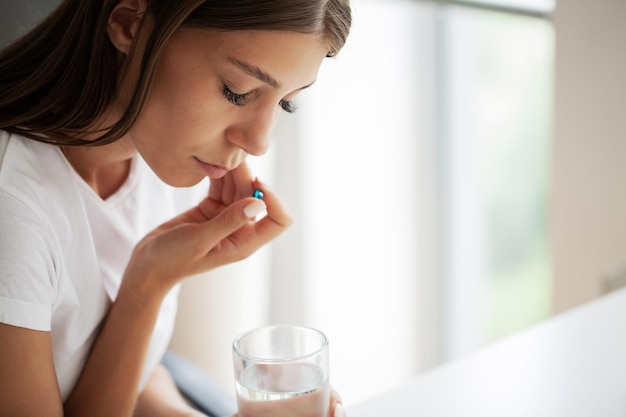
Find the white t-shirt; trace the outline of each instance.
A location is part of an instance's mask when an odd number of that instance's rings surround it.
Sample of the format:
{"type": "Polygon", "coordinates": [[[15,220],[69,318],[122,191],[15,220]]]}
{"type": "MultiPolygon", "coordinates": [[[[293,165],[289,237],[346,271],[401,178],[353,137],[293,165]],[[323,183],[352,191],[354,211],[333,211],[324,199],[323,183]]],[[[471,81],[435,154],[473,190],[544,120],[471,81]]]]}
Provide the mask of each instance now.
{"type": "MultiPolygon", "coordinates": [[[[112,197],[102,200],[71,167],[59,148],[0,131],[0,322],[36,330],[51,332],[54,364],[63,400],[69,396],[78,378],[104,318],[119,288],[119,284],[133,247],[147,233],[165,221],[199,202],[208,190],[206,181],[193,188],[174,188],[162,183],[139,156],[133,159],[129,179],[112,197]]],[[[155,327],[142,377],[142,387],[167,348],[173,328],[177,305],[178,287],[174,287],[164,301],[155,327]]]]}

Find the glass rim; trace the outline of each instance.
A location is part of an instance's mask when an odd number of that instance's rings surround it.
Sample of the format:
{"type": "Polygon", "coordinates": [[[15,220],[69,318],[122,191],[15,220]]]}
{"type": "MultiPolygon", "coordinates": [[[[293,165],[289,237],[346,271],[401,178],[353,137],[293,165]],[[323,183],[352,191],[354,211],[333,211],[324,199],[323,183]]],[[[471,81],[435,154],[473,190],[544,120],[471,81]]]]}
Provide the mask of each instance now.
{"type": "Polygon", "coordinates": [[[276,363],[295,362],[305,360],[318,354],[328,347],[329,343],[328,337],[320,330],[312,327],[306,326],[286,324],[276,324],[256,328],[246,331],[238,335],[234,340],[232,344],[233,352],[238,356],[246,360],[253,361],[257,363],[276,363]],[[302,355],[286,358],[266,358],[249,355],[243,352],[238,346],[240,341],[251,334],[260,331],[267,331],[280,328],[284,328],[299,329],[313,332],[321,337],[321,345],[313,351],[309,353],[302,355]]]}

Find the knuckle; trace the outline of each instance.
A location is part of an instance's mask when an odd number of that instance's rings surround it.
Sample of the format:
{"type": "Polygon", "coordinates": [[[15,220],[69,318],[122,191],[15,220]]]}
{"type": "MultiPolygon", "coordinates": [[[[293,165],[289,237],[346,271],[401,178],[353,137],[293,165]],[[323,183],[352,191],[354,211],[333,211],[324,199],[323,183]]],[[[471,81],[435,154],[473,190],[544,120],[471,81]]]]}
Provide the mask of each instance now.
{"type": "Polygon", "coordinates": [[[224,216],[223,217],[222,222],[225,228],[230,231],[236,230],[240,228],[245,222],[246,219],[242,219],[242,216],[236,214],[231,212],[224,216]]]}

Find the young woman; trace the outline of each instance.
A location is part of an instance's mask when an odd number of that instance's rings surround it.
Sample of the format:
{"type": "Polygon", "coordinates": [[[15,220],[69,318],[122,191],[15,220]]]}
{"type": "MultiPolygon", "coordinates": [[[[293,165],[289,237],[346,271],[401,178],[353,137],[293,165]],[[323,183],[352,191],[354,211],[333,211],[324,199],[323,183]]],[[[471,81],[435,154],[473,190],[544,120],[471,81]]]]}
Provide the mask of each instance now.
{"type": "Polygon", "coordinates": [[[336,55],[346,41],[351,21],[348,0],[66,0],[43,22],[0,54],[0,368],[0,416],[200,416],[184,403],[160,362],[172,330],[178,284],[186,277],[244,258],[288,228],[291,220],[277,194],[251,175],[245,161],[247,155],[260,155],[268,151],[268,134],[280,112],[293,112],[293,97],[313,84],[324,57],[336,55]],[[251,196],[256,188],[265,194],[263,201],[251,196]]]}

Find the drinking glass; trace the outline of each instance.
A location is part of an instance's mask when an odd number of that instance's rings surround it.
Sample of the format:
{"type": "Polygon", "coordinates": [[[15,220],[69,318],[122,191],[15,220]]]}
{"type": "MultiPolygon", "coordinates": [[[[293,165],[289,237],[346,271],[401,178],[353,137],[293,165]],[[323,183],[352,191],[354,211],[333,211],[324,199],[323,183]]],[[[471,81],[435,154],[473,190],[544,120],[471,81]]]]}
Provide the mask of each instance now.
{"type": "Polygon", "coordinates": [[[290,325],[275,325],[251,330],[235,338],[233,345],[234,368],[239,417],[328,417],[330,400],[328,338],[320,331],[312,328],[290,325]]]}

